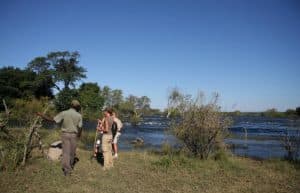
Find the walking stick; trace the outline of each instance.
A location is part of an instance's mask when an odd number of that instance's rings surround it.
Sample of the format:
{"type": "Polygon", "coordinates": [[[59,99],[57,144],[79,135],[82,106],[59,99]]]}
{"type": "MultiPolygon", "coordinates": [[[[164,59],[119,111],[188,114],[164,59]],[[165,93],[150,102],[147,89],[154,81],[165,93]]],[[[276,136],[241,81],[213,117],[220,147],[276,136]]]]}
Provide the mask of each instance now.
{"type": "Polygon", "coordinates": [[[98,130],[99,127],[101,127],[101,120],[98,119],[98,122],[96,128],[94,142],[93,154],[92,158],[95,157],[96,157],[96,153],[98,152],[96,152],[97,144],[98,130]]]}

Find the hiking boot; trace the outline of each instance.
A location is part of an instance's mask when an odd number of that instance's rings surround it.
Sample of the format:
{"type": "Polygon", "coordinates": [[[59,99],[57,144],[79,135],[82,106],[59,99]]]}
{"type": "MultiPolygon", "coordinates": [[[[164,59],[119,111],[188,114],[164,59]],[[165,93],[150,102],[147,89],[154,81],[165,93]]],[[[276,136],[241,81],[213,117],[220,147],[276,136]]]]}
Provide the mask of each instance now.
{"type": "Polygon", "coordinates": [[[79,163],[79,158],[77,157],[75,157],[73,163],[72,162],[71,167],[73,170],[75,165],[78,161],[79,163]]]}
{"type": "Polygon", "coordinates": [[[63,168],[62,169],[64,176],[69,176],[72,175],[63,168]]]}

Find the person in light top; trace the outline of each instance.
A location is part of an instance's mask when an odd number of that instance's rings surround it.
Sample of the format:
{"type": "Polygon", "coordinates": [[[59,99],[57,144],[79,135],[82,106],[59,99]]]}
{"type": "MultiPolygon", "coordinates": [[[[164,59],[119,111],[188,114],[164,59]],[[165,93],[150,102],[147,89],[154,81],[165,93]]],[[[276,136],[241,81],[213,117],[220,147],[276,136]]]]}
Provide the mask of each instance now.
{"type": "Polygon", "coordinates": [[[118,142],[119,138],[121,135],[121,130],[123,126],[122,122],[121,121],[117,116],[115,111],[112,112],[112,117],[114,122],[112,128],[113,139],[112,143],[112,147],[114,155],[114,158],[118,158],[118,142]]]}

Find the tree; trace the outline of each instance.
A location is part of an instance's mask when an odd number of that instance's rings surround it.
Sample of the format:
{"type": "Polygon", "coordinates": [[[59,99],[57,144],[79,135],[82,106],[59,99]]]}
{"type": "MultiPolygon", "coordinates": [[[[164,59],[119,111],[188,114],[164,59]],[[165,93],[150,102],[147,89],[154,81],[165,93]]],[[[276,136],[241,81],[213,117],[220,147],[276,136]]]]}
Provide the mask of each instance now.
{"type": "Polygon", "coordinates": [[[112,90],[111,93],[111,106],[117,108],[118,108],[118,106],[122,103],[123,99],[123,94],[122,90],[116,89],[114,90],[112,90]]]}
{"type": "Polygon", "coordinates": [[[278,112],[276,108],[272,108],[265,111],[268,113],[277,113],[278,112]]]}
{"type": "Polygon", "coordinates": [[[147,110],[151,109],[150,108],[151,100],[150,98],[146,96],[141,96],[143,97],[138,98],[136,106],[136,108],[142,110],[142,111],[147,110]]]}
{"type": "Polygon", "coordinates": [[[128,116],[132,125],[136,125],[141,121],[142,117],[142,115],[144,115],[151,111],[151,106],[150,108],[151,99],[146,96],[138,97],[133,95],[129,95],[125,100],[118,105],[118,109],[122,114],[128,116]]]}
{"type": "Polygon", "coordinates": [[[52,52],[47,55],[47,59],[52,65],[55,71],[54,72],[54,77],[55,81],[59,82],[63,82],[64,88],[65,89],[69,89],[70,85],[74,87],[75,87],[75,82],[81,80],[82,78],[86,78],[85,72],[87,71],[83,68],[84,67],[78,66],[80,54],[77,51],[73,52],[65,51],[61,51],[63,52],[52,52]]]}
{"type": "Polygon", "coordinates": [[[279,117],[283,116],[283,113],[277,112],[279,111],[275,108],[273,108],[266,110],[264,113],[263,111],[263,116],[270,117],[279,117]]]}
{"type": "Polygon", "coordinates": [[[74,87],[76,82],[86,77],[85,73],[86,71],[82,66],[78,66],[79,62],[79,58],[80,56],[78,52],[60,51],[56,52],[51,52],[45,57],[36,57],[26,66],[31,70],[37,73],[41,84],[48,84],[51,88],[54,87],[59,90],[63,90],[58,86],[59,81],[63,83],[64,87],[63,89],[69,89],[70,85],[74,87]]]}
{"type": "Polygon", "coordinates": [[[108,107],[113,107],[117,109],[118,109],[120,105],[123,101],[123,94],[122,90],[118,89],[113,90],[109,87],[108,86],[104,86],[101,92],[101,94],[103,97],[105,101],[105,106],[108,107]]]}
{"type": "Polygon", "coordinates": [[[126,99],[125,103],[128,105],[126,106],[131,108],[130,111],[138,114],[142,114],[146,111],[151,109],[150,106],[151,102],[150,98],[146,96],[138,97],[133,95],[129,95],[126,99]]]}
{"type": "Polygon", "coordinates": [[[118,110],[122,115],[126,116],[130,116],[134,113],[135,109],[135,104],[136,98],[132,95],[130,95],[118,105],[118,110]]]}
{"type": "Polygon", "coordinates": [[[9,98],[13,99],[18,98],[25,98],[29,97],[34,96],[34,93],[40,88],[35,85],[36,78],[36,74],[33,72],[29,70],[23,70],[19,68],[9,67],[4,67],[0,69],[0,97],[3,98],[9,98]]]}
{"type": "Polygon", "coordinates": [[[295,115],[296,113],[297,112],[293,109],[287,109],[285,113],[286,115],[291,116],[295,115]]]}
{"type": "Polygon", "coordinates": [[[137,108],[138,97],[137,97],[133,95],[129,95],[126,99],[127,102],[131,104],[134,109],[137,108]]]}
{"type": "Polygon", "coordinates": [[[297,115],[300,116],[300,107],[297,107],[296,110],[297,115]]]}
{"type": "Polygon", "coordinates": [[[40,96],[48,96],[52,97],[53,96],[52,92],[52,88],[54,87],[59,90],[61,89],[55,84],[54,79],[54,71],[55,70],[51,69],[51,64],[47,59],[46,57],[36,57],[36,58],[29,62],[26,68],[36,73],[37,75],[37,79],[35,84],[40,88],[42,88],[43,89],[39,89],[36,95],[39,97],[40,96]]]}
{"type": "Polygon", "coordinates": [[[79,88],[79,99],[81,103],[82,109],[83,107],[84,116],[88,118],[96,118],[103,107],[104,103],[104,99],[100,94],[100,88],[97,83],[83,83],[79,88]]]}
{"type": "Polygon", "coordinates": [[[240,116],[241,115],[241,111],[237,110],[235,110],[232,114],[235,116],[240,116]]]}
{"type": "Polygon", "coordinates": [[[8,97],[12,97],[14,98],[21,97],[22,94],[19,88],[20,88],[20,79],[19,77],[21,73],[21,70],[17,68],[11,67],[4,67],[0,69],[0,96],[1,98],[8,97]]]}
{"type": "Polygon", "coordinates": [[[46,72],[49,71],[50,71],[51,64],[47,59],[46,57],[37,57],[35,58],[31,61],[28,63],[27,68],[37,73],[37,74],[41,74],[46,72]]]}
{"type": "Polygon", "coordinates": [[[58,93],[56,98],[55,101],[55,106],[57,111],[61,111],[66,110],[70,108],[71,101],[75,99],[77,100],[79,96],[78,90],[76,89],[64,89],[58,93]]]}
{"type": "Polygon", "coordinates": [[[187,95],[182,94],[178,88],[174,88],[169,92],[168,99],[168,104],[167,113],[168,111],[167,117],[173,116],[177,116],[184,113],[186,105],[185,107],[185,104],[189,98],[187,98],[191,96],[187,95]]]}
{"type": "Polygon", "coordinates": [[[108,86],[104,86],[102,90],[101,94],[105,101],[105,104],[103,104],[107,107],[108,107],[112,106],[111,95],[111,88],[108,86]]]}

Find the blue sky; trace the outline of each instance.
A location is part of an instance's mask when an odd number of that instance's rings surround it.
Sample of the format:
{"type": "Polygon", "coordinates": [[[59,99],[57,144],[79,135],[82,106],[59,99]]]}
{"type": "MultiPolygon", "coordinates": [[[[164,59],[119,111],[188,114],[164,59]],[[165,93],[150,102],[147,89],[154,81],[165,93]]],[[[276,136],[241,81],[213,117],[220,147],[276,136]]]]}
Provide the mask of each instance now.
{"type": "Polygon", "coordinates": [[[65,1],[51,0],[47,1],[17,0],[0,0],[0,66],[12,65],[24,68],[30,60],[38,56],[43,56],[52,51],[64,50],[79,51],[81,55],[80,64],[88,70],[86,81],[97,82],[101,86],[106,85],[123,90],[125,95],[132,94],[140,96],[147,95],[152,99],[152,106],[158,108],[166,108],[168,88],[179,87],[183,92],[195,94],[200,90],[206,92],[208,99],[212,92],[219,92],[221,96],[221,103],[223,110],[261,111],[274,107],[280,110],[300,106],[300,90],[298,85],[300,78],[300,2],[296,0],[217,0],[196,1],[186,0],[129,0],[65,1]]]}

